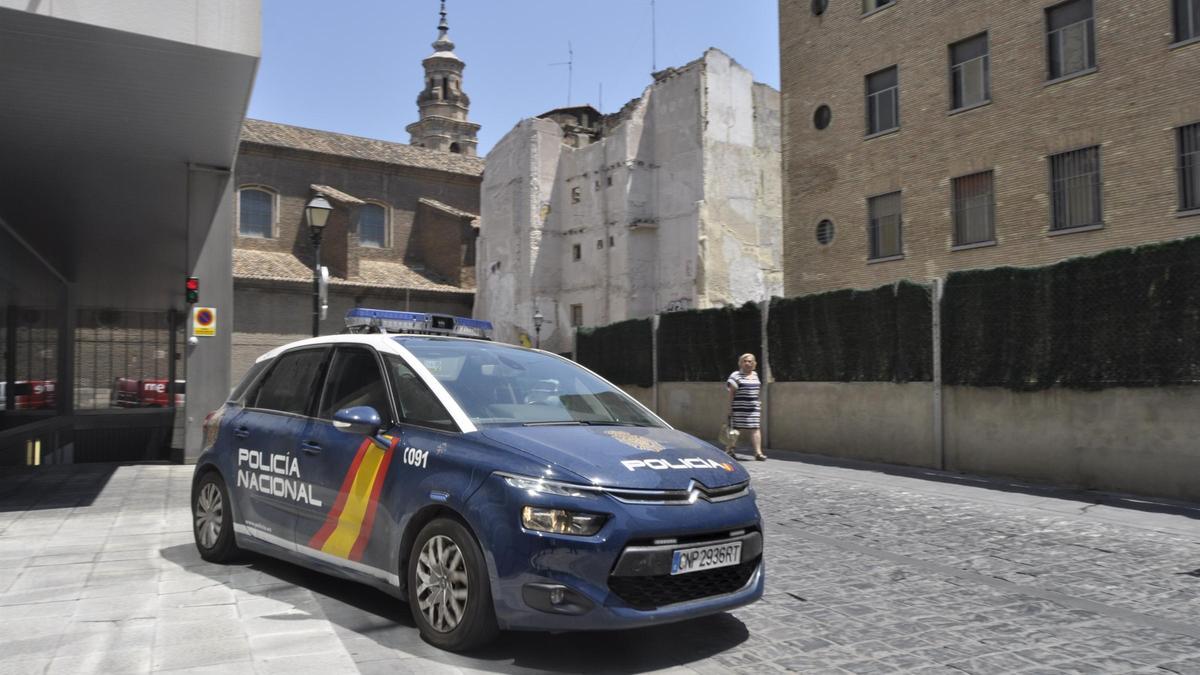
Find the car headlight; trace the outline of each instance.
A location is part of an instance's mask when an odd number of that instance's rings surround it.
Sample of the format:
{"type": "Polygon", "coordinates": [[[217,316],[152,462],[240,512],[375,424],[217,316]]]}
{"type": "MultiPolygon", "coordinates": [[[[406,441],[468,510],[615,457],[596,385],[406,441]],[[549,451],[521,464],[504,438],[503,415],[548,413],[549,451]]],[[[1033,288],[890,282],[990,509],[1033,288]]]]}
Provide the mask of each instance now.
{"type": "Polygon", "coordinates": [[[583,536],[591,536],[600,530],[606,519],[606,515],[530,506],[525,506],[522,510],[522,524],[526,529],[550,533],[583,536]]]}
{"type": "Polygon", "coordinates": [[[589,497],[593,495],[593,491],[584,486],[561,482],[529,477],[507,474],[501,474],[507,484],[515,488],[528,492],[570,497],[589,497]]]}

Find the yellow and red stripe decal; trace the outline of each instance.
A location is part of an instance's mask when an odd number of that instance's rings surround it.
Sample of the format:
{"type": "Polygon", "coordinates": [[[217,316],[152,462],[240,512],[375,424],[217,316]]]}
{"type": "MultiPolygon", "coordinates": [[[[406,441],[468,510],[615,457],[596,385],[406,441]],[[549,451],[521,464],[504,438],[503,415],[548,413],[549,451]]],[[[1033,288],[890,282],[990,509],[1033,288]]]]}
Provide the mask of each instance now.
{"type": "Polygon", "coordinates": [[[335,556],[356,561],[360,560],[372,531],[380,493],[399,438],[390,438],[390,446],[384,449],[370,439],[366,439],[360,446],[340,489],[337,499],[324,524],[308,543],[310,547],[335,556]]]}

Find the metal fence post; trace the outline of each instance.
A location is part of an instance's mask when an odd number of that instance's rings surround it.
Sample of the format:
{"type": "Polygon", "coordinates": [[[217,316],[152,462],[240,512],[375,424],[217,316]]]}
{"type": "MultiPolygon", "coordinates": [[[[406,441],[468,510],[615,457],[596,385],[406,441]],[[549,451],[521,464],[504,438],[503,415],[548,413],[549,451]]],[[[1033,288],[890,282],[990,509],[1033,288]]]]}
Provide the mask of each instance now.
{"type": "Polygon", "coordinates": [[[944,439],[941,336],[941,301],[943,293],[943,280],[939,278],[934,278],[931,292],[932,340],[932,375],[933,435],[935,454],[938,469],[944,470],[946,466],[944,439]]]}
{"type": "Polygon", "coordinates": [[[658,358],[658,336],[660,321],[660,315],[656,313],[652,317],[652,342],[651,346],[652,364],[652,399],[654,403],[654,410],[655,414],[660,414],[659,387],[658,358]]]}
{"type": "Polygon", "coordinates": [[[769,319],[769,311],[770,299],[760,301],[761,330],[760,339],[760,357],[762,365],[760,375],[761,382],[760,387],[761,408],[760,423],[761,442],[764,449],[770,448],[769,437],[770,402],[771,398],[769,393],[771,378],[771,361],[769,353],[769,339],[768,335],[769,319]]]}

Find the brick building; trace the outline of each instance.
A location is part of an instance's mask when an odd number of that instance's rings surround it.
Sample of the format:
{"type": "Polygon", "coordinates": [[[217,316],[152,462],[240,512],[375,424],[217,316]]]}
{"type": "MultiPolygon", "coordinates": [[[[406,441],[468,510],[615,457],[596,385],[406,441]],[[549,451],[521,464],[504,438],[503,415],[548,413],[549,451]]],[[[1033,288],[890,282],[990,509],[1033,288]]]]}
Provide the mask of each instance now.
{"type": "Polygon", "coordinates": [[[1200,101],[1195,84],[1200,68],[1200,0],[1069,0],[1009,0],[985,5],[944,0],[780,1],[784,143],[784,285],[788,296],[848,287],[868,288],[902,279],[926,280],[959,269],[1048,264],[1066,257],[1200,233],[1200,101]]]}
{"type": "Polygon", "coordinates": [[[474,262],[483,160],[473,156],[476,126],[466,122],[465,94],[461,94],[462,61],[457,61],[452,121],[439,120],[447,111],[428,102],[445,96],[440,74],[454,57],[443,10],[435,54],[425,60],[426,86],[419,96],[420,119],[410,145],[247,119],[242,132],[235,177],[233,270],[234,294],[232,369],[235,382],[255,358],[271,348],[311,335],[314,249],[303,212],[310,199],[320,194],[334,207],[322,236],[320,262],[330,270],[327,318],[321,324],[321,334],[340,332],[347,309],[357,306],[442,312],[470,317],[474,302],[474,262]]]}

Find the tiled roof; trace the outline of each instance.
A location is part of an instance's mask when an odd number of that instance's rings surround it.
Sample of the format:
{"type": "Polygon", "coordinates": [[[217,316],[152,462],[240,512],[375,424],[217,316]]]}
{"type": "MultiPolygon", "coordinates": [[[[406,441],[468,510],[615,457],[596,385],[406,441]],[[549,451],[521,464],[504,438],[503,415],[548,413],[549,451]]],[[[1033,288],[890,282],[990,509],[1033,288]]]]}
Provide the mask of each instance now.
{"type": "Polygon", "coordinates": [[[254,119],[246,119],[242,129],[241,141],[355,158],[472,176],[482,176],[484,165],[483,159],[454,153],[438,151],[400,143],[305,128],[254,119]]]}
{"type": "Polygon", "coordinates": [[[315,184],[311,184],[310,189],[318,194],[322,195],[343,203],[359,205],[365,203],[364,201],[346,193],[326,185],[315,184]]]}
{"type": "MultiPolygon", "coordinates": [[[[331,277],[331,286],[342,286],[375,287],[461,293],[472,293],[474,289],[450,285],[425,275],[402,263],[388,261],[360,260],[360,277],[353,279],[331,277]]],[[[304,262],[291,253],[252,250],[235,248],[233,252],[233,278],[279,281],[296,281],[311,282],[313,275],[312,269],[304,262]]]]}
{"type": "Polygon", "coordinates": [[[449,214],[453,216],[475,220],[479,218],[479,214],[473,214],[432,199],[426,198],[421,198],[417,201],[420,203],[449,214]]]}

